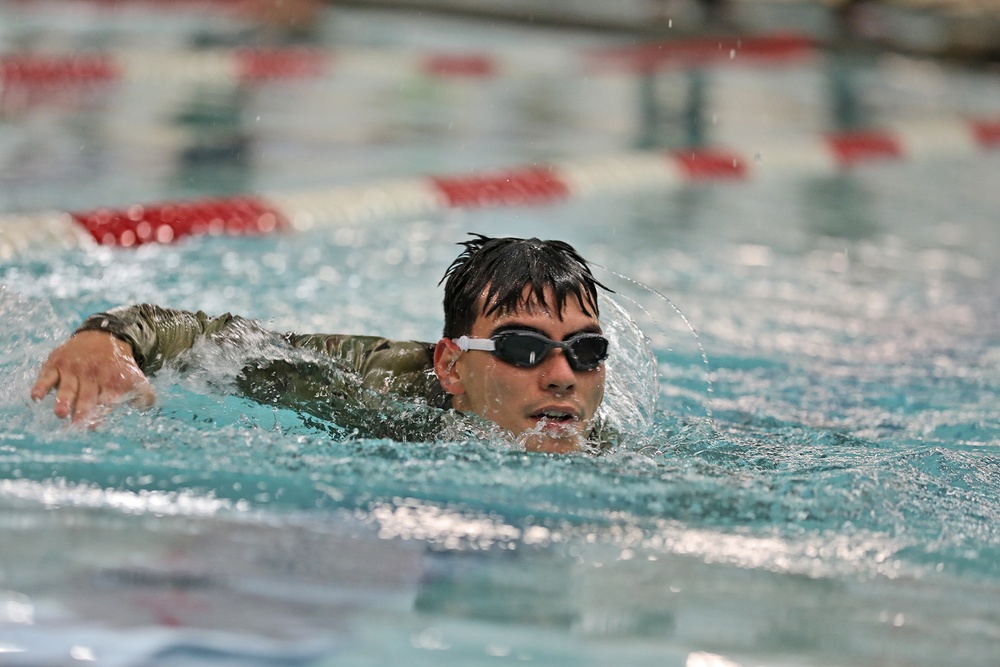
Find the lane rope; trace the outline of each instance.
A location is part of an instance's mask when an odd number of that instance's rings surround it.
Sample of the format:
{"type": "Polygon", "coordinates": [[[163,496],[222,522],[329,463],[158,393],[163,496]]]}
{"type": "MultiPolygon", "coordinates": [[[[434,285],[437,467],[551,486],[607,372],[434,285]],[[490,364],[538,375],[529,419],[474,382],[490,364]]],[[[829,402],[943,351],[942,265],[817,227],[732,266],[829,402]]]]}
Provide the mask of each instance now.
{"type": "Polygon", "coordinates": [[[155,81],[225,81],[261,84],[274,81],[324,80],[336,75],[392,77],[422,76],[441,79],[487,80],[503,77],[551,75],[636,75],[697,66],[783,65],[803,62],[818,54],[816,41],[798,33],[776,33],[748,37],[694,38],[646,43],[637,45],[569,51],[561,48],[534,47],[479,52],[419,51],[404,49],[329,48],[308,46],[219,48],[200,50],[114,50],[86,53],[9,53],[0,55],[0,86],[23,86],[83,85],[98,82],[155,81]]]}
{"type": "Polygon", "coordinates": [[[530,165],[482,173],[418,176],[316,190],[214,198],[193,201],[163,202],[78,212],[52,211],[0,216],[0,260],[39,250],[56,250],[97,245],[133,247],[149,243],[172,243],[184,238],[208,235],[294,233],[318,228],[360,224],[386,219],[430,215],[452,209],[544,205],[602,194],[685,187],[697,183],[723,183],[829,174],[870,164],[975,155],[1000,148],[1000,119],[977,118],[964,120],[898,124],[890,129],[835,133],[753,149],[695,149],[679,151],[638,151],[557,161],[547,165],[530,165]]]}

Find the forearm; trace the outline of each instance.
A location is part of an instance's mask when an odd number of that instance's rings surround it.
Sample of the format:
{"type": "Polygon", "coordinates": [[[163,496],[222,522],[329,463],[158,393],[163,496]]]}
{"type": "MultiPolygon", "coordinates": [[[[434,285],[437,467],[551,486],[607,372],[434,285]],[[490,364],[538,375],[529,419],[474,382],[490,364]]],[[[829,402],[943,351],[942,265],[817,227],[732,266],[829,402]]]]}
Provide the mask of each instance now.
{"type": "Polygon", "coordinates": [[[139,304],[114,308],[106,312],[93,315],[86,319],[76,331],[105,331],[130,344],[137,363],[144,372],[153,372],[191,348],[200,338],[224,331],[240,319],[228,314],[213,318],[200,311],[196,313],[164,308],[149,304],[139,304]]]}

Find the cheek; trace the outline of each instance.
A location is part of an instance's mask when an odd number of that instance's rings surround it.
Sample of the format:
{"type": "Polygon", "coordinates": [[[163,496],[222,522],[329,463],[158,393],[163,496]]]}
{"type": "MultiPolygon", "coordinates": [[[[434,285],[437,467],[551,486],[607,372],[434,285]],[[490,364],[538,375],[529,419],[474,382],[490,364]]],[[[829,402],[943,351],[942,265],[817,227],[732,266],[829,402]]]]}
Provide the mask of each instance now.
{"type": "Polygon", "coordinates": [[[494,366],[484,377],[483,388],[484,400],[488,403],[488,407],[495,411],[503,410],[505,406],[509,406],[525,393],[525,379],[518,376],[516,369],[499,366],[494,366]]]}
{"type": "Polygon", "coordinates": [[[598,371],[594,372],[592,377],[588,378],[587,383],[587,394],[593,404],[593,408],[596,412],[596,409],[603,399],[605,384],[605,371],[603,367],[598,371]]]}
{"type": "Polygon", "coordinates": [[[475,411],[481,414],[495,414],[501,411],[515,399],[524,393],[524,378],[517,378],[517,369],[491,360],[487,363],[468,366],[464,383],[469,401],[475,411]]]}

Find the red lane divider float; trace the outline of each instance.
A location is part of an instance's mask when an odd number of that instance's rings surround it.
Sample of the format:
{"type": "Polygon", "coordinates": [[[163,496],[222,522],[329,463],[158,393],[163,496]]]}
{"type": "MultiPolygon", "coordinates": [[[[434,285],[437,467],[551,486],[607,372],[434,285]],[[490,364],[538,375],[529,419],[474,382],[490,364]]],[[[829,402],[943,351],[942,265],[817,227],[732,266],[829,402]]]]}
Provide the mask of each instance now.
{"type": "Polygon", "coordinates": [[[424,59],[422,69],[428,75],[441,78],[454,77],[489,78],[497,76],[499,70],[498,59],[494,56],[483,54],[431,54],[424,59]]]}
{"type": "Polygon", "coordinates": [[[740,180],[748,177],[748,168],[744,157],[733,152],[716,150],[698,150],[673,153],[673,157],[689,179],[693,181],[728,180],[740,180]]]}
{"type": "Polygon", "coordinates": [[[904,154],[902,143],[898,138],[888,133],[870,131],[866,132],[851,132],[828,136],[827,140],[835,158],[841,166],[848,167],[863,163],[885,159],[901,159],[904,154]]]}
{"type": "Polygon", "coordinates": [[[1000,149],[1000,119],[977,119],[900,125],[891,130],[837,133],[780,146],[765,146],[759,151],[700,149],[667,152],[639,151],[568,160],[545,166],[533,165],[500,171],[462,175],[432,175],[312,192],[221,198],[189,202],[164,203],[73,213],[37,213],[0,217],[0,260],[31,249],[64,248],[96,243],[124,247],[153,243],[167,243],[191,236],[233,234],[264,234],[349,224],[362,224],[394,216],[422,216],[449,209],[509,206],[536,206],[603,193],[682,187],[688,184],[741,181],[778,174],[797,176],[834,172],[879,162],[973,155],[980,151],[1000,149]]]}
{"type": "Polygon", "coordinates": [[[235,197],[192,202],[170,203],[147,206],[135,205],[121,210],[105,209],[89,212],[69,214],[71,218],[81,225],[99,244],[129,247],[153,242],[169,243],[188,236],[212,235],[263,234],[287,228],[288,224],[280,212],[267,202],[254,197],[235,197]]]}
{"type": "Polygon", "coordinates": [[[6,85],[40,84],[44,85],[59,84],[70,82],[98,82],[113,81],[120,78],[121,72],[112,57],[104,54],[79,54],[71,57],[55,55],[32,55],[14,55],[0,56],[0,82],[6,85]]]}
{"type": "Polygon", "coordinates": [[[712,38],[699,38],[649,43],[626,47],[601,50],[592,53],[588,56],[591,66],[597,69],[617,69],[632,73],[648,73],[666,69],[674,69],[683,67],[734,64],[777,64],[802,61],[816,54],[818,46],[814,39],[801,34],[780,33],[771,35],[740,37],[712,38]]]}
{"type": "Polygon", "coordinates": [[[81,109],[111,89],[122,79],[122,72],[113,58],[102,54],[83,54],[72,57],[52,55],[16,55],[0,56],[0,116],[8,116],[39,107],[50,108],[81,109]]]}
{"type": "Polygon", "coordinates": [[[448,206],[454,208],[469,208],[508,205],[536,205],[567,198],[570,194],[567,186],[551,168],[528,167],[491,174],[455,177],[430,177],[430,181],[444,196],[448,206]]]}
{"type": "Polygon", "coordinates": [[[237,63],[237,76],[244,81],[262,82],[270,80],[281,80],[317,78],[326,74],[331,64],[330,54],[325,49],[309,48],[284,48],[262,49],[240,48],[234,52],[237,63]]]}
{"type": "Polygon", "coordinates": [[[1000,147],[1000,120],[976,120],[971,122],[976,139],[983,147],[990,148],[995,148],[1000,147]]]}

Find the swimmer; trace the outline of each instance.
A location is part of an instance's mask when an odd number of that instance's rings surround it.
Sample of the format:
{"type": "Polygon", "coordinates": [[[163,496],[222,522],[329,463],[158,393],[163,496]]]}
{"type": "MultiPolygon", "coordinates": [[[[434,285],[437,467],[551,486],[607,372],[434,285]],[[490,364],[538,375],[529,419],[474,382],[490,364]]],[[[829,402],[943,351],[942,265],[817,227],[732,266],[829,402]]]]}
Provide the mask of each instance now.
{"type": "Polygon", "coordinates": [[[494,424],[530,451],[563,452],[599,447],[607,441],[596,413],[603,399],[608,341],[603,337],[598,318],[598,288],[608,289],[594,278],[586,261],[569,245],[561,241],[488,237],[475,234],[444,274],[444,334],[436,344],[362,336],[265,332],[256,322],[228,314],[216,317],[145,304],[119,307],[87,318],[74,334],[48,356],[30,393],[38,401],[55,389],[55,415],[86,424],[115,404],[128,401],[140,407],[150,407],[156,398],[147,376],[180,356],[201,340],[234,346],[256,334],[271,335],[282,345],[309,351],[333,363],[325,364],[273,359],[250,362],[236,381],[242,394],[259,401],[331,416],[337,424],[357,427],[361,436],[425,440],[450,419],[479,419],[494,424]],[[385,407],[378,399],[428,406],[441,416],[432,424],[403,411],[399,419],[364,419],[365,415],[385,407]]]}

